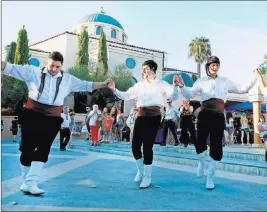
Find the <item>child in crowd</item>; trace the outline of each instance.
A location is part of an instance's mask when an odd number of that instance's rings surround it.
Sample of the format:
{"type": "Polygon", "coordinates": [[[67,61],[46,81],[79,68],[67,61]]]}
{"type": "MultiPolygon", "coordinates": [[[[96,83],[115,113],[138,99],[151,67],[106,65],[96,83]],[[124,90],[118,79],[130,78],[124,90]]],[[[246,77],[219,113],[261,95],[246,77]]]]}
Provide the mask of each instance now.
{"type": "Polygon", "coordinates": [[[107,115],[104,120],[104,131],[103,142],[105,142],[109,143],[109,141],[111,133],[113,123],[113,119],[112,119],[111,115],[107,115]]]}

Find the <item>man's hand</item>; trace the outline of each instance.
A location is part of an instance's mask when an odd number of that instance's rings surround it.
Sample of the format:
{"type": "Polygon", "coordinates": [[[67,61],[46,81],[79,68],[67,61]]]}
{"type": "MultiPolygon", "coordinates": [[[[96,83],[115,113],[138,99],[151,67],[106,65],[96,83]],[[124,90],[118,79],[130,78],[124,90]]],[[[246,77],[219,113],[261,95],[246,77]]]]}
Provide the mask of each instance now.
{"type": "Polygon", "coordinates": [[[255,69],[254,71],[253,69],[253,73],[257,76],[255,77],[260,78],[262,77],[262,75],[259,69],[255,69]]]}
{"type": "Polygon", "coordinates": [[[178,86],[178,78],[179,78],[176,74],[173,78],[173,86],[178,86]]]}
{"type": "Polygon", "coordinates": [[[184,86],[184,82],[181,76],[177,76],[177,84],[180,88],[184,86]]]}
{"type": "Polygon", "coordinates": [[[114,93],[116,89],[115,86],[115,82],[111,79],[108,83],[108,86],[114,93]]]}
{"type": "Polygon", "coordinates": [[[4,70],[6,66],[6,62],[2,61],[1,62],[1,71],[3,71],[4,70]]]}
{"type": "Polygon", "coordinates": [[[108,87],[108,85],[112,80],[113,79],[109,78],[107,79],[103,82],[102,83],[103,87],[108,87]]]}

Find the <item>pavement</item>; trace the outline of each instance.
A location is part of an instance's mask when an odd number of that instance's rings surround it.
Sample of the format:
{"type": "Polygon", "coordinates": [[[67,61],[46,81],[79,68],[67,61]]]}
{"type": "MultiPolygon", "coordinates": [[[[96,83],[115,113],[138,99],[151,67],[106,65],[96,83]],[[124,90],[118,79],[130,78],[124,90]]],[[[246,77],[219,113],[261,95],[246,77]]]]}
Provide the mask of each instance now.
{"type": "Polygon", "coordinates": [[[10,139],[3,139],[1,147],[2,153],[2,211],[101,211],[108,210],[113,211],[124,210],[150,210],[215,211],[267,211],[267,179],[259,176],[250,176],[219,171],[216,174],[215,182],[216,186],[215,190],[209,191],[205,189],[205,183],[206,177],[198,179],[195,173],[195,167],[188,166],[156,161],[153,165],[152,182],[152,186],[148,189],[139,189],[139,184],[132,182],[137,170],[135,164],[133,157],[123,156],[69,149],[63,152],[59,150],[58,142],[54,142],[48,161],[45,166],[39,185],[39,186],[47,192],[41,196],[35,196],[27,195],[19,190],[22,180],[20,173],[19,152],[17,143],[12,143],[10,139]]]}

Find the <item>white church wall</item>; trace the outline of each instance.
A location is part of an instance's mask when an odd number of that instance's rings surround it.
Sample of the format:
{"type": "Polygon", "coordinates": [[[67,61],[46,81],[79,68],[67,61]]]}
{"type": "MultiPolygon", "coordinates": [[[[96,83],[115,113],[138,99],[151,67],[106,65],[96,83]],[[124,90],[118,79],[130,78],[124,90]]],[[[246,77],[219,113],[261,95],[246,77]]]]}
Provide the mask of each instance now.
{"type": "Polygon", "coordinates": [[[29,52],[30,56],[31,55],[30,59],[33,58],[37,59],[40,63],[40,67],[44,67],[45,65],[45,63],[48,59],[49,53],[42,52],[31,50],[29,52]]]}
{"type": "Polygon", "coordinates": [[[75,66],[77,54],[78,52],[78,36],[76,35],[71,34],[67,34],[67,36],[66,41],[67,39],[66,46],[66,58],[64,64],[66,68],[67,69],[75,66]]]}
{"type": "Polygon", "coordinates": [[[30,48],[46,51],[52,52],[54,51],[58,51],[63,55],[64,59],[63,69],[64,71],[66,67],[65,62],[67,62],[66,54],[67,42],[67,34],[64,34],[57,36],[51,39],[44,41],[43,42],[32,45],[30,45],[30,48]]]}

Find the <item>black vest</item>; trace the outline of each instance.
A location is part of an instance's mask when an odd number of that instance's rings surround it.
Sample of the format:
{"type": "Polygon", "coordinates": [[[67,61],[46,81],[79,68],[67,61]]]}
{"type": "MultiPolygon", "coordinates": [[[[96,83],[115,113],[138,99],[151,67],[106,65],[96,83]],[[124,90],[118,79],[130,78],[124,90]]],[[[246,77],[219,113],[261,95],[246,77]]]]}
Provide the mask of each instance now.
{"type": "MultiPolygon", "coordinates": [[[[44,66],[42,69],[41,77],[41,81],[38,94],[37,100],[37,102],[42,94],[44,88],[45,82],[46,73],[43,72],[45,68],[44,66]]],[[[60,73],[61,71],[62,76],[57,78],[56,86],[56,90],[53,102],[54,103],[58,95],[59,89],[59,87],[61,83],[63,76],[63,72],[61,69],[60,73]]]]}

